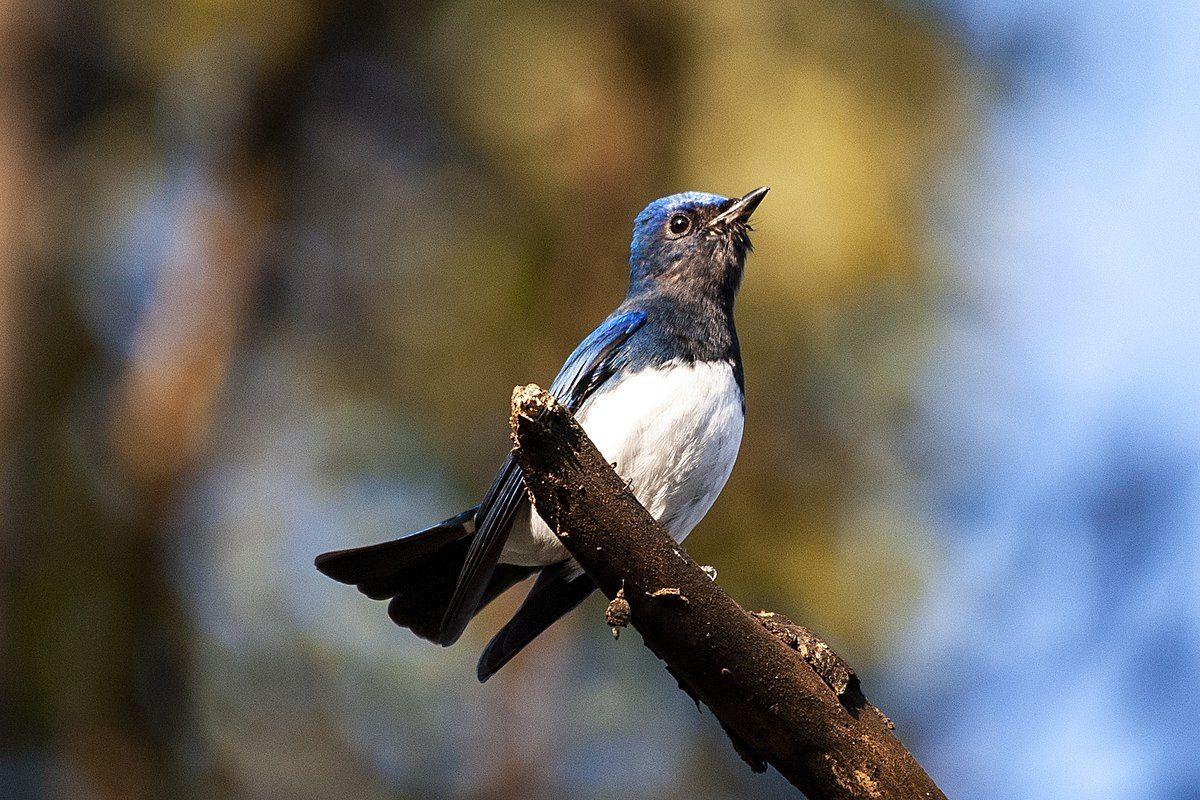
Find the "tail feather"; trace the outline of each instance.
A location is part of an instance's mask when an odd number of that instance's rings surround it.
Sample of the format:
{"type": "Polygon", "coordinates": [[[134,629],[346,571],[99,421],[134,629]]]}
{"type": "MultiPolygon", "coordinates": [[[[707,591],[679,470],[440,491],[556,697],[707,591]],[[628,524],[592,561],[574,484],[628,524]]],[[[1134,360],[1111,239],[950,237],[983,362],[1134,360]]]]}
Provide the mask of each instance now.
{"type": "Polygon", "coordinates": [[[544,569],[514,616],[491,640],[481,656],[477,669],[477,676],[480,682],[486,681],[527,645],[559,619],[581,604],[596,588],[595,583],[570,560],[544,569]]]}
{"type": "MultiPolygon", "coordinates": [[[[446,608],[456,587],[458,574],[467,555],[463,547],[451,569],[436,568],[425,573],[421,576],[414,575],[412,582],[390,600],[388,607],[389,616],[395,624],[409,629],[422,638],[446,646],[453,643],[454,639],[449,640],[443,635],[442,624],[446,608]]],[[[536,572],[537,568],[500,564],[496,569],[485,591],[477,612],[505,591],[536,572]]]]}
{"type": "MultiPolygon", "coordinates": [[[[429,528],[389,542],[320,554],[315,561],[317,569],[334,580],[355,586],[365,595],[376,600],[390,600],[387,613],[395,623],[430,641],[442,643],[441,622],[452,595],[474,534],[475,507],[429,528]]],[[[532,574],[536,569],[501,564],[486,589],[481,608],[504,591],[532,574]]]]}
{"type": "Polygon", "coordinates": [[[314,563],[317,569],[327,576],[342,583],[357,585],[372,599],[383,599],[362,587],[371,587],[379,591],[392,579],[448,546],[471,536],[474,530],[475,507],[424,530],[409,534],[398,539],[373,545],[327,552],[317,556],[314,563]]]}

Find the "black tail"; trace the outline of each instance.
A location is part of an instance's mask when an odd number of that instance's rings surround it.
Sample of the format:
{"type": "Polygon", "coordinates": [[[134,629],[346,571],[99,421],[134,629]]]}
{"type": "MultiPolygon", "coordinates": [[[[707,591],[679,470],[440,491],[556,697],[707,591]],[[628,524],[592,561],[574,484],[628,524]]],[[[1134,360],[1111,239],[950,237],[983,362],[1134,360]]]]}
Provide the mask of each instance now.
{"type": "Polygon", "coordinates": [[[514,616],[489,642],[478,663],[477,675],[480,682],[484,682],[534,639],[559,619],[582,603],[596,588],[595,583],[570,560],[544,569],[514,616]]]}
{"type": "MultiPolygon", "coordinates": [[[[315,560],[316,568],[327,576],[344,583],[356,585],[361,592],[375,600],[389,599],[388,614],[395,623],[430,641],[442,643],[441,622],[455,587],[474,533],[476,507],[437,525],[390,542],[321,554],[315,560]]],[[[488,587],[480,607],[534,572],[533,568],[499,565],[488,587]]]]}

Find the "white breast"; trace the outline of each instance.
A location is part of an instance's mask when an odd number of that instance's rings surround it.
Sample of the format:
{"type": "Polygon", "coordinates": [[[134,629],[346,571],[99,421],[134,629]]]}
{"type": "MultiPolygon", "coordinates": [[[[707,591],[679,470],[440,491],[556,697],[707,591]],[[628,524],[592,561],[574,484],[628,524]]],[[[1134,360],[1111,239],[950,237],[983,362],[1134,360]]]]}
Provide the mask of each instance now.
{"type": "MultiPolygon", "coordinates": [[[[729,362],[673,363],[643,370],[601,390],[584,404],[577,416],[590,438],[629,483],[636,497],[677,541],[682,541],[706,514],[727,481],[739,449],[743,428],[742,397],[729,362]]],[[[528,519],[517,520],[502,555],[503,562],[533,566],[558,562],[569,555],[537,514],[531,512],[528,519]]]]}

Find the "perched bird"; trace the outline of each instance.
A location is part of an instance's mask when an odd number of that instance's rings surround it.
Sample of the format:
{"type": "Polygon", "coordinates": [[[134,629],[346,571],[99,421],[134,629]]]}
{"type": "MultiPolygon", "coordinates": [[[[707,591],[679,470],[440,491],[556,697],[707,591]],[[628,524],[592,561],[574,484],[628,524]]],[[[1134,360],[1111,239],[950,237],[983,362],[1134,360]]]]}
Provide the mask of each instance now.
{"type": "MultiPolygon", "coordinates": [[[[750,217],[769,189],[764,186],[734,200],[695,191],[654,200],[636,217],[631,245],[629,290],[623,303],[574,350],[551,385],[551,393],[568,408],[646,508],[677,541],[682,541],[709,510],[729,477],[740,445],[744,415],[743,370],[732,312],[750,245],[750,217]]],[[[510,454],[480,505],[433,526],[391,542],[321,554],[315,566],[330,578],[356,586],[371,599],[390,599],[388,611],[393,622],[443,646],[454,643],[477,612],[495,597],[535,573],[538,577],[517,613],[488,644],[478,665],[478,679],[485,681],[546,628],[581,603],[596,587],[530,505],[519,468],[510,454]]]]}

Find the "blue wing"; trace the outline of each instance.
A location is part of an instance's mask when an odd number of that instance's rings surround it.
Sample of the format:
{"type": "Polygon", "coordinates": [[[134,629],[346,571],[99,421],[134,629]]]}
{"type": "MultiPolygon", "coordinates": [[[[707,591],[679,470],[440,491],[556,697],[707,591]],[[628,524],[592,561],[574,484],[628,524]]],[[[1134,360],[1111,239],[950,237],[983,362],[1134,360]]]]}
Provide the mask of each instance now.
{"type": "Polygon", "coordinates": [[[550,393],[574,413],[581,407],[588,397],[623,365],[625,353],[619,348],[645,321],[645,312],[635,311],[610,317],[581,342],[565,363],[550,387],[550,393]]]}
{"type": "MultiPolygon", "coordinates": [[[[476,517],[476,533],[441,625],[440,643],[448,646],[458,639],[477,610],[499,558],[514,518],[526,499],[525,486],[515,459],[510,455],[505,461],[483,501],[476,517]]],[[[586,338],[569,357],[551,386],[551,394],[574,413],[609,378],[622,366],[626,357],[622,346],[645,321],[645,312],[636,311],[612,315],[586,338]]]]}

